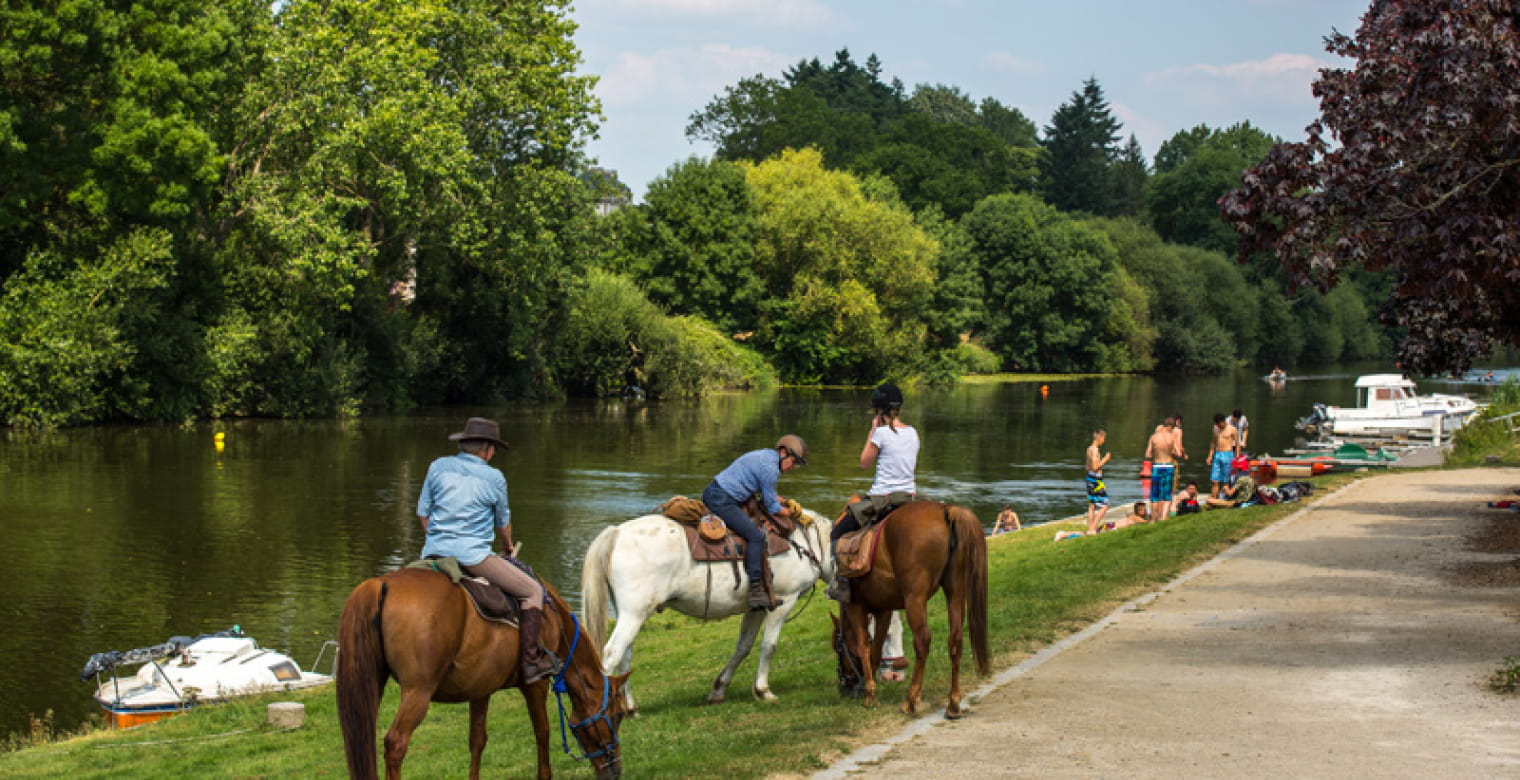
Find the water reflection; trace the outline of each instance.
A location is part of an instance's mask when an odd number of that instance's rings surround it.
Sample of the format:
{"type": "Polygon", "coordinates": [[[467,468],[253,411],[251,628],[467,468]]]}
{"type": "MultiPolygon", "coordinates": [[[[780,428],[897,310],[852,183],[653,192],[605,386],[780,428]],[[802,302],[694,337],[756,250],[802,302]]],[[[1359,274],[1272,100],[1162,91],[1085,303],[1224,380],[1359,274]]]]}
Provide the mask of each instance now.
{"type": "MultiPolygon", "coordinates": [[[[819,511],[834,512],[848,492],[868,487],[871,475],[857,466],[871,416],[867,390],[800,389],[720,396],[689,403],[574,402],[548,405],[426,410],[410,416],[349,421],[230,421],[187,426],[118,426],[43,433],[6,431],[0,457],[0,502],[13,547],[0,581],[0,731],[24,729],[28,714],[56,709],[58,726],[73,727],[93,711],[88,686],[77,682],[77,671],[90,652],[150,645],[176,634],[194,634],[240,624],[259,641],[309,663],[334,630],[347,591],[363,578],[395,567],[417,555],[423,536],[414,514],[416,494],[429,461],[452,450],[446,436],[472,414],[496,418],[512,448],[493,462],[507,473],[516,539],[524,542],[523,558],[576,602],[582,551],[602,528],[648,511],[674,493],[695,494],[739,452],[769,446],[786,431],[805,435],[813,453],[808,467],[782,477],[780,491],[819,511]],[[216,432],[226,434],[222,451],[213,446],[216,432]]],[[[1292,443],[1292,423],[1316,402],[1347,403],[1354,398],[1349,372],[1293,378],[1277,391],[1253,372],[1210,378],[1124,378],[1050,383],[1047,395],[1035,384],[984,384],[909,392],[904,418],[921,429],[920,488],[926,496],[969,505],[989,526],[998,507],[1011,502],[1027,525],[1084,512],[1081,458],[1093,426],[1109,429],[1108,489],[1117,504],[1139,499],[1138,462],[1150,430],[1166,413],[1184,412],[1191,460],[1183,477],[1203,478],[1210,416],[1241,406],[1252,420],[1252,444],[1276,452],[1292,443]]]]}

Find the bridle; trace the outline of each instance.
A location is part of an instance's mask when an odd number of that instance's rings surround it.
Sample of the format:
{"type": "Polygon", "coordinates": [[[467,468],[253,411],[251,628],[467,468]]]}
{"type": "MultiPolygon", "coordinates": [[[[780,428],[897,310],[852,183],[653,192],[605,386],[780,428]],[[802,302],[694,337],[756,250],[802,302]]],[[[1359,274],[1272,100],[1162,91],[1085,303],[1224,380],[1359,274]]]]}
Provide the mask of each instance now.
{"type": "Polygon", "coordinates": [[[568,692],[566,675],[578,643],[580,633],[578,620],[572,611],[570,615],[572,623],[572,638],[569,651],[561,665],[561,669],[552,679],[552,689],[555,694],[559,713],[562,747],[566,755],[576,760],[589,760],[614,753],[605,763],[609,765],[618,762],[621,756],[615,754],[620,743],[615,723],[606,715],[611,697],[611,687],[608,678],[603,674],[601,703],[597,712],[579,722],[568,724],[569,731],[577,736],[579,746],[582,731],[600,722],[606,723],[611,740],[602,742],[595,752],[587,752],[581,747],[582,755],[577,756],[569,749],[566,731],[567,718],[561,695],[568,692]]]}
{"type": "Polygon", "coordinates": [[[838,631],[835,638],[834,646],[838,660],[836,672],[842,687],[844,682],[846,670],[856,675],[856,686],[865,685],[866,679],[856,658],[849,650],[848,641],[846,634],[846,615],[841,611],[838,627],[838,631]]]}

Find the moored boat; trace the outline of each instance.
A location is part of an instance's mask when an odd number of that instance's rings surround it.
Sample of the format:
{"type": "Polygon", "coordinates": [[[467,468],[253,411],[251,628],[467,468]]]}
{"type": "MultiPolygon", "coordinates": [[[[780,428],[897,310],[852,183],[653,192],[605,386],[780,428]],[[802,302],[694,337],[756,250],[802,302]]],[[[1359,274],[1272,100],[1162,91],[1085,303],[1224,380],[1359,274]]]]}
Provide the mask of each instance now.
{"type": "Polygon", "coordinates": [[[179,636],[152,647],[93,654],[81,671],[81,679],[100,681],[93,698],[105,709],[110,725],[123,728],[160,720],[195,706],[262,692],[295,690],[330,683],[332,675],[303,670],[287,655],[261,647],[236,626],[231,629],[194,638],[179,636]],[[122,678],[117,669],[136,664],[142,665],[133,676],[122,678]]]}
{"type": "Polygon", "coordinates": [[[1299,421],[1298,428],[1321,435],[1368,436],[1400,434],[1437,435],[1459,428],[1479,408],[1475,401],[1464,396],[1441,394],[1417,395],[1414,381],[1397,374],[1362,375],[1356,381],[1358,407],[1344,407],[1316,404],[1310,416],[1299,421]]]}

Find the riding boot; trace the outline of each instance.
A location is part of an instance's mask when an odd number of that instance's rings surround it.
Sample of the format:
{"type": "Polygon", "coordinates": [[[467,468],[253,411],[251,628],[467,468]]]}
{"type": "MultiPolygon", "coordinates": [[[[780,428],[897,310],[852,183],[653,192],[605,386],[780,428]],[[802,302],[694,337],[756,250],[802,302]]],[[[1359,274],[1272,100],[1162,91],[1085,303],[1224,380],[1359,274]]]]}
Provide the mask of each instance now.
{"type": "Polygon", "coordinates": [[[770,597],[763,581],[752,579],[749,584],[748,597],[748,605],[751,610],[762,609],[769,611],[775,609],[777,605],[770,597]]]}
{"type": "Polygon", "coordinates": [[[542,609],[524,608],[519,619],[520,658],[520,675],[523,685],[528,685],[555,673],[555,662],[548,657],[541,644],[540,637],[543,615],[542,609]]]}

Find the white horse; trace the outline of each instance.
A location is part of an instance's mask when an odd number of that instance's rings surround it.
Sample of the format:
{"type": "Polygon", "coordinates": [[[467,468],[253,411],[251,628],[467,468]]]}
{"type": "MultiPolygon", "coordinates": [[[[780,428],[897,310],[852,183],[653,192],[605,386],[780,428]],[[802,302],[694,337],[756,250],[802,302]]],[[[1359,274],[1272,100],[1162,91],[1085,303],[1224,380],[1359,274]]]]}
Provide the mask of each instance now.
{"type": "MultiPolygon", "coordinates": [[[[630,670],[633,641],[649,616],[668,607],[704,621],[744,613],[734,655],[712,683],[708,703],[723,702],[738,665],[747,657],[760,630],[764,629],[753,694],[758,700],[776,700],[768,685],[769,666],[780,632],[800,595],[809,591],[817,581],[833,578],[834,566],[829,540],[832,521],[808,509],[789,538],[791,549],[769,559],[778,606],[772,611],[747,609],[747,578],[742,562],[693,562],[684,531],[673,519],[657,514],[642,516],[602,531],[587,550],[582,575],[582,626],[591,640],[601,644],[608,620],[608,595],[617,612],[616,628],[602,649],[603,670],[630,670]]],[[[635,710],[633,698],[625,685],[624,692],[629,711],[635,710]]]]}

